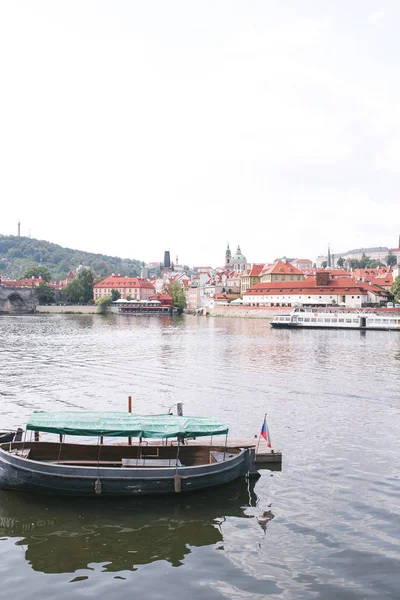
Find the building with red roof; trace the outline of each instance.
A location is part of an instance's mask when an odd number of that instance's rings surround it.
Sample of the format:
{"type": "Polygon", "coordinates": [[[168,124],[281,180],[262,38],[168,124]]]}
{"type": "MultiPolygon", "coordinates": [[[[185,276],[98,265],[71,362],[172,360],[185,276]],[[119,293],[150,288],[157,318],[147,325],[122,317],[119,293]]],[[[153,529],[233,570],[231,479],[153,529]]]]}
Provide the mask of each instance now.
{"type": "Polygon", "coordinates": [[[331,278],[328,270],[317,271],[316,277],[309,278],[303,281],[260,282],[248,290],[243,296],[243,304],[260,306],[283,305],[291,306],[295,304],[315,306],[325,306],[329,305],[344,306],[355,308],[360,308],[365,304],[374,304],[378,305],[386,299],[385,291],[367,283],[357,283],[349,277],[337,278],[331,278]]]}
{"type": "Polygon", "coordinates": [[[116,290],[120,292],[121,298],[125,299],[129,298],[139,300],[148,300],[150,296],[154,294],[154,285],[148,280],[143,278],[115,275],[113,274],[97,284],[93,286],[93,294],[95,302],[99,297],[111,296],[112,290],[116,290]]]}
{"type": "Polygon", "coordinates": [[[299,281],[304,279],[304,275],[302,271],[297,268],[291,263],[285,262],[281,260],[271,265],[266,265],[262,271],[261,276],[261,282],[286,281],[299,281]]]}
{"type": "Polygon", "coordinates": [[[241,278],[241,293],[243,293],[249,289],[249,288],[257,283],[261,281],[261,274],[264,268],[264,263],[262,264],[254,264],[247,270],[242,273],[241,278]]]}
{"type": "Polygon", "coordinates": [[[149,300],[156,300],[160,302],[164,306],[172,306],[173,300],[173,299],[169,294],[164,292],[165,293],[160,293],[152,294],[149,298],[149,300]]]}

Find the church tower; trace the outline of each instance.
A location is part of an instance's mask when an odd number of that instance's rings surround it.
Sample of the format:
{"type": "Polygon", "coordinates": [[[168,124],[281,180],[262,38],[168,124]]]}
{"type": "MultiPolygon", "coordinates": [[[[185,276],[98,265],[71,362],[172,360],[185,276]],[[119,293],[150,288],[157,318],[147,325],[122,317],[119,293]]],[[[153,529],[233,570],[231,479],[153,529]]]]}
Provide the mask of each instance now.
{"type": "Polygon", "coordinates": [[[328,245],[328,249],[327,262],[327,268],[332,268],[333,265],[332,264],[330,248],[330,245],[328,245]]]}
{"type": "Polygon", "coordinates": [[[231,251],[229,246],[229,242],[228,241],[227,248],[225,254],[225,266],[226,268],[230,268],[231,266],[231,251]]]}

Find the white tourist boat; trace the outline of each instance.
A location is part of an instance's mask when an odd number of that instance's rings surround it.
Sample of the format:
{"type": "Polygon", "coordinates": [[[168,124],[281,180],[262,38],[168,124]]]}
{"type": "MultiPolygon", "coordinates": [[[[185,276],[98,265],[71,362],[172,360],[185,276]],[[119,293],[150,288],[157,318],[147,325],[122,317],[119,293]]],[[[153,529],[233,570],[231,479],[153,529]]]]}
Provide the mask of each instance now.
{"type": "Polygon", "coordinates": [[[333,329],[382,330],[400,330],[400,313],[384,314],[376,312],[358,311],[351,312],[338,309],[312,309],[296,307],[288,314],[283,314],[275,316],[271,324],[273,328],[310,328],[333,329]]]}

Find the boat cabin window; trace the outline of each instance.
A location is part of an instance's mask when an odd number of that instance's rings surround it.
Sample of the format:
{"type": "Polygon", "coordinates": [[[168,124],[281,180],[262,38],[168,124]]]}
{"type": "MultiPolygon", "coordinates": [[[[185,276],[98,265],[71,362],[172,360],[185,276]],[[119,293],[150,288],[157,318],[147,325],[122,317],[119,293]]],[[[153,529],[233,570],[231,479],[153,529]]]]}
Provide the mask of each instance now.
{"type": "Polygon", "coordinates": [[[352,322],[354,323],[358,323],[358,319],[356,317],[355,319],[353,318],[352,322]]]}
{"type": "Polygon", "coordinates": [[[317,323],[317,319],[315,318],[311,318],[311,322],[315,323],[316,321],[317,323]]]}
{"type": "Polygon", "coordinates": [[[343,323],[346,321],[342,318],[340,318],[338,319],[339,323],[343,323]]]}
{"type": "Polygon", "coordinates": [[[303,317],[298,317],[297,321],[298,319],[298,322],[303,322],[303,317]]]}
{"type": "Polygon", "coordinates": [[[347,323],[351,323],[352,321],[352,319],[348,318],[346,318],[345,322],[347,323]]]}
{"type": "Polygon", "coordinates": [[[304,321],[306,322],[310,322],[310,318],[305,318],[304,321]]]}
{"type": "Polygon", "coordinates": [[[330,323],[331,321],[331,319],[329,318],[324,318],[324,322],[330,323]]]}

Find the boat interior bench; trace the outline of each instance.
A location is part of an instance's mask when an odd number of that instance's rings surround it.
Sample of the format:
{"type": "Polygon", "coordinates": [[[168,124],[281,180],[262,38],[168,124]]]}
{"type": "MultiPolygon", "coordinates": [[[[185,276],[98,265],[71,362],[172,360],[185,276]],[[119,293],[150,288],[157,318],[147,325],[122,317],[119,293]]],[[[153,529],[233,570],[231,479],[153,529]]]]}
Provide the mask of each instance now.
{"type": "Polygon", "coordinates": [[[210,452],[210,463],[223,462],[225,459],[230,458],[234,455],[232,454],[225,453],[223,452],[214,451],[210,452]]]}
{"type": "Polygon", "coordinates": [[[175,458],[166,458],[164,459],[149,457],[143,458],[123,458],[120,460],[73,460],[66,459],[47,461],[56,464],[75,466],[86,466],[117,467],[127,467],[131,468],[138,467],[146,467],[151,468],[183,466],[181,462],[175,458]]]}
{"type": "Polygon", "coordinates": [[[11,450],[11,454],[15,454],[21,457],[25,458],[29,458],[29,457],[31,450],[32,449],[21,449],[17,448],[11,450]]]}
{"type": "Polygon", "coordinates": [[[174,467],[176,466],[181,467],[183,466],[179,459],[173,458],[161,458],[145,457],[143,458],[122,458],[122,467],[148,467],[152,468],[167,467],[174,467]]]}

